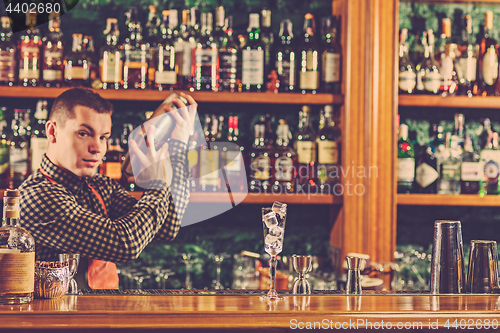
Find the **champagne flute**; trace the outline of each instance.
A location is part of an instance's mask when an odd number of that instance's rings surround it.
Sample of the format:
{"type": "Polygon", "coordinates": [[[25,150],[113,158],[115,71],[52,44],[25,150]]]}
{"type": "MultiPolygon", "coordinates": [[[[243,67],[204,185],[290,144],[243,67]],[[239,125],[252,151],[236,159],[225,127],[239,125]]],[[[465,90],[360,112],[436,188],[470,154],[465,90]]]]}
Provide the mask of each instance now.
{"type": "Polygon", "coordinates": [[[286,217],[286,213],[287,205],[279,202],[274,202],[272,208],[262,208],[263,229],[264,235],[265,251],[272,257],[269,261],[270,273],[270,291],[265,295],[261,295],[261,300],[279,300],[284,298],[276,293],[276,278],[277,256],[282,251],[286,217]]]}

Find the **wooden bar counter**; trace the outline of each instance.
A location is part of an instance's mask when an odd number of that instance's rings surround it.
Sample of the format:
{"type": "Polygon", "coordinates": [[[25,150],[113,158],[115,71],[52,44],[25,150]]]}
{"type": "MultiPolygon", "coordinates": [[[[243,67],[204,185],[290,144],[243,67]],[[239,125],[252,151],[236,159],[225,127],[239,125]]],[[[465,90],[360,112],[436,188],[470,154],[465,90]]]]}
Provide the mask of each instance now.
{"type": "Polygon", "coordinates": [[[204,332],[265,331],[276,332],[312,329],[355,329],[369,331],[403,328],[407,331],[423,332],[432,331],[469,331],[488,328],[489,331],[497,331],[500,327],[500,295],[437,295],[422,294],[352,295],[326,295],[297,296],[287,295],[284,300],[276,302],[261,301],[258,295],[171,295],[151,296],[99,295],[67,296],[57,299],[36,299],[29,305],[0,305],[0,332],[25,331],[48,332],[76,331],[83,332],[100,332],[113,330],[117,332],[144,332],[161,331],[184,332],[197,331],[204,332]]]}

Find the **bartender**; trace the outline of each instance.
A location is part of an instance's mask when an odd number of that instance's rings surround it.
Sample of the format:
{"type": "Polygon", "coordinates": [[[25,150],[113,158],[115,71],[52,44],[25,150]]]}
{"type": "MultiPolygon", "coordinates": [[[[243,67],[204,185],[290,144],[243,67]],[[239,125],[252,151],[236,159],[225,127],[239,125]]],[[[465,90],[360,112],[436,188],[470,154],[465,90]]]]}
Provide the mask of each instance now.
{"type": "MultiPolygon", "coordinates": [[[[181,222],[189,200],[187,145],[196,114],[197,104],[190,95],[180,94],[189,102],[187,107],[178,97],[171,100],[180,111],[172,112],[176,124],[169,141],[157,150],[150,144],[149,157],[143,153],[132,140],[129,149],[146,170],[141,173],[142,184],[148,178],[147,188],[139,201],[131,196],[114,180],[96,172],[106,152],[107,142],[111,133],[113,105],[89,89],[75,88],[64,92],[55,99],[46,127],[48,147],[40,168],[34,171],[21,186],[21,219],[25,228],[29,230],[36,240],[36,260],[57,261],[60,253],[79,253],[81,258],[79,272],[85,273],[85,281],[79,280],[80,288],[105,289],[114,289],[118,287],[118,277],[115,264],[135,260],[152,240],[173,240],[179,231],[181,222]],[[166,172],[155,172],[154,163],[166,158],[170,159],[171,183],[160,177],[166,172]]],[[[165,106],[165,111],[171,111],[169,106],[165,106]]],[[[154,128],[146,129],[151,134],[154,128]]]]}

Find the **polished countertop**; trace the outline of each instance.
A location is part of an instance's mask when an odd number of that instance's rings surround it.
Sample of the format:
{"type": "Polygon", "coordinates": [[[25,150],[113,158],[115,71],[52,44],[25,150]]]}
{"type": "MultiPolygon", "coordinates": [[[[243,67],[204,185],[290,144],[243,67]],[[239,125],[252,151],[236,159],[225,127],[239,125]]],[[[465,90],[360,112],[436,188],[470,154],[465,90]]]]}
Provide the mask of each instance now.
{"type": "Polygon", "coordinates": [[[258,294],[211,293],[206,292],[198,294],[179,294],[135,295],[131,294],[115,295],[100,294],[68,295],[55,299],[35,299],[31,304],[17,305],[0,305],[0,333],[18,329],[24,330],[34,329],[51,331],[55,329],[105,331],[111,329],[124,329],[128,331],[149,329],[161,331],[168,329],[175,331],[182,329],[189,331],[225,331],[265,329],[267,331],[277,331],[313,328],[343,328],[372,329],[405,327],[417,330],[426,330],[438,327],[442,329],[459,329],[500,328],[500,295],[476,295],[382,294],[344,295],[344,294],[306,295],[302,296],[288,295],[281,301],[261,301],[258,294]]]}

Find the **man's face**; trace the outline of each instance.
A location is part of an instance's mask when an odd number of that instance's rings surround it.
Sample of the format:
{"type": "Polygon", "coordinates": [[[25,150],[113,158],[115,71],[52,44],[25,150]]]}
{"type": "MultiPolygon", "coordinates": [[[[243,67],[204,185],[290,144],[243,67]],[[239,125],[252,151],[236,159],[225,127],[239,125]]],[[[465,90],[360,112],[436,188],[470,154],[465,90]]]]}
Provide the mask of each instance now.
{"type": "Polygon", "coordinates": [[[79,105],[75,107],[75,119],[67,119],[65,125],[62,127],[55,122],[55,142],[51,148],[49,157],[54,164],[71,172],[80,177],[94,175],[106,152],[107,146],[107,141],[111,132],[111,114],[101,114],[90,108],[79,105]]]}

